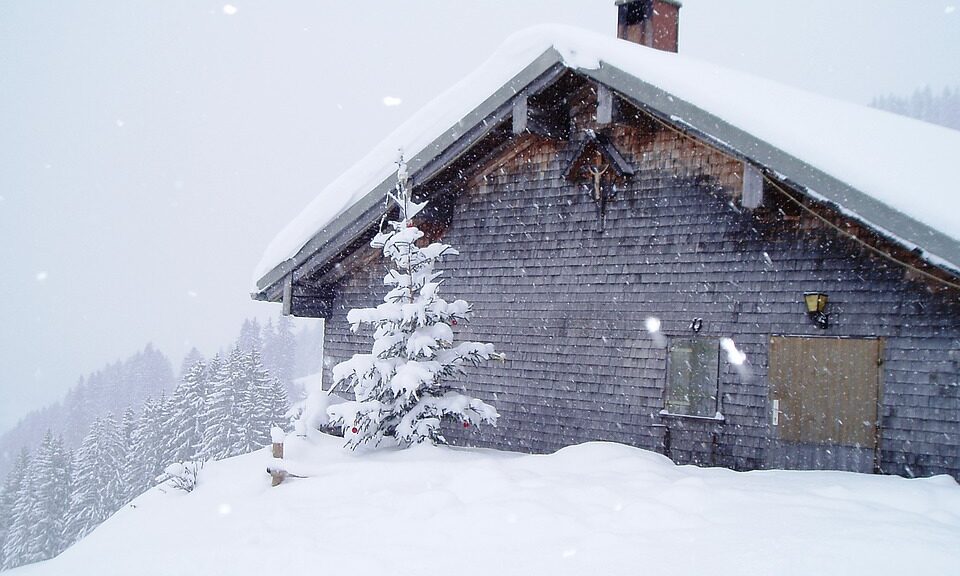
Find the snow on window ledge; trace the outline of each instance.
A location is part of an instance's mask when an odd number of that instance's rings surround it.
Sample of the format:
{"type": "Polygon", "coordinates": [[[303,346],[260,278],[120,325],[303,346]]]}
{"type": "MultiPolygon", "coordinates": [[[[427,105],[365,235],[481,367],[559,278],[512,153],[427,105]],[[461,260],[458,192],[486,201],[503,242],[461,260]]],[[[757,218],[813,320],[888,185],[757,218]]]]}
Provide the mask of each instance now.
{"type": "Polygon", "coordinates": [[[716,422],[720,423],[725,422],[725,416],[719,411],[712,416],[704,416],[672,413],[665,409],[662,409],[659,413],[660,417],[667,418],[683,419],[716,422]]]}

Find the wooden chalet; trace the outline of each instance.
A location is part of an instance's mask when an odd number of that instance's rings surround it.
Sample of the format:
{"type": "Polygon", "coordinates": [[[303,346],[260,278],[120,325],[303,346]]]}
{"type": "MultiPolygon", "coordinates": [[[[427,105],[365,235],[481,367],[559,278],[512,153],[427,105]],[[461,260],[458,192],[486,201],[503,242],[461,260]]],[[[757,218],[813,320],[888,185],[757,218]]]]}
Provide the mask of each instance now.
{"type": "Polygon", "coordinates": [[[672,54],[677,51],[679,2],[664,0],[620,0],[619,40],[566,29],[542,28],[513,41],[510,64],[491,64],[434,108],[421,113],[321,196],[272,246],[260,267],[254,298],[283,304],[285,314],[326,318],[325,354],[335,363],[369,348],[369,335],[350,333],[345,312],[381,301],[384,263],[368,245],[383,215],[384,195],[395,183],[395,150],[403,146],[417,197],[431,200],[420,226],[462,253],[443,262],[445,295],[471,300],[477,316],[457,337],[492,342],[508,361],[468,371],[461,384],[473,394],[496,405],[502,417],[497,428],[449,432],[455,442],[520,451],[545,452],[582,441],[611,440],[665,453],[677,462],[745,469],[770,468],[834,469],[911,475],[960,474],[960,232],[956,179],[944,177],[960,157],[960,133],[829,100],[672,54]],[[443,126],[419,129],[437,118],[451,120],[443,126]],[[517,65],[517,52],[531,55],[517,65]]]}

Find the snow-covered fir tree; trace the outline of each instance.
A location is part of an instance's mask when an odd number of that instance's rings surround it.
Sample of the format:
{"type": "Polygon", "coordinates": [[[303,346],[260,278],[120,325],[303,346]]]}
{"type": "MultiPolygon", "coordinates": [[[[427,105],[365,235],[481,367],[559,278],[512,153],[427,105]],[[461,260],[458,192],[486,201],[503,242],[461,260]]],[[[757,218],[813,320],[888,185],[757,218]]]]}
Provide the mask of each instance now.
{"type": "Polygon", "coordinates": [[[174,462],[185,462],[195,459],[202,440],[203,426],[201,419],[205,410],[207,391],[207,366],[199,360],[195,365],[186,371],[180,384],[173,393],[169,402],[164,430],[168,440],[165,455],[166,464],[174,462]]]}
{"type": "MultiPolygon", "coordinates": [[[[109,365],[77,383],[62,404],[52,405],[47,413],[28,416],[29,428],[18,425],[24,433],[12,436],[23,448],[14,460],[11,438],[5,437],[6,445],[0,447],[8,471],[0,492],[0,569],[53,557],[131,499],[156,484],[155,480],[170,463],[198,460],[205,436],[210,444],[215,434],[204,435],[208,426],[222,431],[225,427],[237,431],[214,457],[221,458],[256,450],[270,443],[270,427],[286,425],[288,405],[285,387],[265,369],[257,345],[261,330],[256,321],[247,321],[237,342],[254,343],[238,349],[237,356],[226,361],[217,355],[207,363],[195,348],[185,357],[180,384],[166,400],[146,398],[138,416],[136,399],[123,406],[115,399],[120,395],[135,396],[124,389],[146,383],[147,390],[156,390],[169,372],[169,362],[150,346],[130,359],[109,365]],[[89,480],[93,466],[81,463],[89,461],[95,437],[111,446],[117,466],[109,468],[114,478],[89,480]],[[233,391],[234,406],[228,402],[213,406],[208,394],[211,380],[233,391]],[[72,482],[80,479],[87,485],[106,486],[106,493],[115,496],[94,506],[81,504],[92,501],[92,494],[72,482]],[[104,439],[105,420],[96,418],[112,407],[125,408],[119,426],[110,418],[112,439],[104,439]],[[60,434],[65,431],[74,438],[71,448],[85,442],[74,456],[60,434]],[[41,443],[36,428],[42,422],[48,430],[41,443]],[[33,459],[26,446],[40,444],[33,459]]],[[[281,323],[281,332],[271,328],[276,351],[284,350],[282,334],[293,335],[289,321],[281,323]]]]}
{"type": "MultiPolygon", "coordinates": [[[[297,334],[297,345],[295,353],[295,361],[294,374],[300,376],[315,375],[323,369],[323,348],[325,329],[325,321],[321,317],[312,327],[308,325],[301,328],[297,334]]],[[[291,400],[301,400],[300,389],[288,389],[291,394],[291,400]]]]}
{"type": "Polygon", "coordinates": [[[30,472],[28,467],[28,472],[23,479],[16,497],[9,522],[9,531],[4,544],[4,568],[9,569],[42,559],[32,554],[29,548],[31,541],[36,537],[36,512],[37,504],[36,479],[30,472]]]}
{"type": "Polygon", "coordinates": [[[944,87],[940,94],[935,94],[929,85],[921,89],[915,90],[911,96],[906,97],[891,95],[874,98],[870,105],[874,107],[925,121],[956,130],[960,130],[960,87],[944,87]]]}
{"type": "Polygon", "coordinates": [[[167,454],[168,450],[167,435],[163,427],[166,420],[166,401],[162,399],[146,399],[133,438],[132,448],[128,451],[136,456],[129,463],[131,467],[130,476],[135,484],[127,488],[128,492],[138,494],[152,485],[154,480],[163,470],[167,463],[167,454]]]}
{"type": "MultiPolygon", "coordinates": [[[[243,402],[248,411],[246,431],[247,445],[244,451],[248,452],[270,444],[270,431],[273,426],[281,426],[285,423],[283,415],[286,411],[285,400],[282,406],[277,406],[278,394],[278,389],[282,390],[282,386],[277,378],[271,376],[263,366],[259,353],[254,350],[244,354],[241,359],[241,369],[238,376],[244,381],[244,386],[249,402],[243,402]]],[[[281,394],[284,399],[286,394],[281,394]]]]}
{"type": "Polygon", "coordinates": [[[263,332],[263,362],[268,371],[275,377],[281,380],[285,386],[289,386],[293,378],[296,361],[297,340],[292,319],[287,316],[281,316],[275,326],[269,321],[263,332]]]}
{"type": "Polygon", "coordinates": [[[0,494],[0,569],[7,569],[21,565],[20,556],[23,547],[23,540],[16,530],[20,530],[20,526],[14,526],[14,519],[17,503],[26,489],[25,485],[30,465],[30,457],[28,449],[24,447],[20,452],[13,468],[7,476],[4,483],[3,490],[0,494]]]}
{"type": "Polygon", "coordinates": [[[258,408],[266,414],[266,421],[269,431],[275,426],[285,429],[288,428],[290,404],[286,388],[278,378],[272,377],[271,376],[266,396],[258,408]]]}
{"type": "Polygon", "coordinates": [[[88,387],[85,378],[80,377],[75,385],[67,394],[63,403],[66,409],[66,413],[62,430],[65,437],[75,441],[70,445],[76,448],[76,439],[81,439],[85,436],[91,422],[96,414],[95,406],[96,402],[93,398],[93,393],[88,387]]]}
{"type": "Polygon", "coordinates": [[[246,439],[244,415],[249,406],[247,398],[246,383],[240,380],[240,362],[243,355],[239,348],[235,348],[228,359],[219,363],[217,372],[211,375],[208,400],[205,413],[205,427],[201,443],[200,458],[204,460],[217,460],[243,453],[246,439]]]}
{"type": "Polygon", "coordinates": [[[198,426],[199,434],[199,443],[195,454],[195,458],[200,459],[207,459],[203,454],[203,448],[206,431],[212,421],[211,411],[212,397],[221,376],[221,372],[226,361],[220,353],[216,353],[206,364],[204,374],[203,373],[205,395],[202,407],[199,411],[199,422],[198,426]]]}
{"type": "Polygon", "coordinates": [[[243,352],[255,351],[261,351],[263,347],[262,334],[262,330],[258,320],[254,319],[245,319],[241,326],[240,332],[236,344],[243,352]]]}
{"type": "Polygon", "coordinates": [[[140,407],[148,397],[154,397],[169,393],[176,381],[170,360],[161,352],[148,343],[143,350],[124,362],[123,375],[123,392],[118,395],[117,399],[108,410],[109,413],[118,414],[128,406],[140,407]]]}
{"type": "Polygon", "coordinates": [[[143,401],[148,396],[156,397],[163,392],[172,389],[173,375],[169,361],[160,351],[148,345],[141,351],[121,361],[112,363],[86,377],[79,379],[61,401],[26,415],[14,428],[0,436],[0,476],[12,469],[13,462],[21,446],[38,447],[48,429],[63,437],[66,447],[76,449],[88,431],[92,421],[109,413],[121,414],[128,406],[139,412],[143,401]]]}
{"type": "Polygon", "coordinates": [[[276,328],[272,318],[268,318],[266,322],[261,329],[261,341],[263,345],[264,361],[269,368],[270,362],[269,356],[270,354],[270,349],[273,345],[273,341],[276,335],[276,328]]]}
{"type": "Polygon", "coordinates": [[[182,381],[186,374],[199,362],[205,362],[205,359],[203,355],[196,347],[192,347],[190,351],[186,354],[181,363],[179,374],[179,381],[182,381]]]}
{"type": "Polygon", "coordinates": [[[233,456],[250,452],[266,445],[257,426],[257,397],[256,392],[257,380],[264,375],[258,360],[255,364],[251,358],[251,353],[242,351],[238,347],[230,357],[230,368],[228,379],[229,385],[235,388],[237,400],[233,414],[233,424],[238,433],[235,441],[229,445],[227,456],[233,456]]]}
{"type": "Polygon", "coordinates": [[[236,347],[227,360],[221,363],[216,375],[210,384],[203,420],[204,427],[199,457],[205,460],[221,459],[253,451],[269,444],[271,426],[284,424],[287,407],[285,392],[277,379],[272,377],[264,367],[257,351],[244,351],[236,347]]]}
{"type": "Polygon", "coordinates": [[[33,493],[31,500],[31,509],[28,514],[31,525],[28,539],[22,554],[23,564],[47,559],[59,554],[67,545],[63,538],[66,515],[70,500],[72,486],[70,454],[65,448],[62,438],[54,437],[52,432],[48,431],[31,464],[29,475],[31,479],[30,487],[33,493]]]}
{"type": "Polygon", "coordinates": [[[398,187],[390,197],[400,217],[376,235],[370,244],[393,262],[383,282],[392,287],[377,308],[355,309],[348,312],[348,320],[355,331],[365,323],[375,328],[372,353],[358,354],[333,369],[334,385],[352,388],[355,400],[327,408],[333,424],[343,426],[350,449],[363,444],[378,445],[386,439],[404,447],[427,439],[435,443],[446,443],[441,426],[445,419],[466,427],[483,423],[495,425],[498,415],[493,406],[458,391],[450,381],[468,364],[476,365],[491,358],[502,358],[490,343],[470,342],[455,344],[453,328],[470,320],[472,308],[464,299],[449,303],[439,296],[441,272],[434,268],[441,257],[458,254],[450,245],[435,242],[423,247],[417,244],[425,235],[413,224],[413,219],[427,204],[413,202],[407,182],[406,168],[401,160],[398,172],[398,187]]]}
{"type": "Polygon", "coordinates": [[[94,421],[88,434],[82,442],[75,459],[72,492],[66,520],[65,537],[71,543],[83,537],[125,503],[123,499],[125,491],[121,477],[123,454],[117,423],[109,416],[94,421]]]}
{"type": "Polygon", "coordinates": [[[139,419],[133,408],[129,407],[124,411],[118,430],[120,443],[123,451],[121,474],[121,481],[124,491],[124,500],[128,501],[142,492],[142,483],[140,479],[141,469],[139,462],[140,454],[136,452],[137,438],[139,431],[139,419]]]}

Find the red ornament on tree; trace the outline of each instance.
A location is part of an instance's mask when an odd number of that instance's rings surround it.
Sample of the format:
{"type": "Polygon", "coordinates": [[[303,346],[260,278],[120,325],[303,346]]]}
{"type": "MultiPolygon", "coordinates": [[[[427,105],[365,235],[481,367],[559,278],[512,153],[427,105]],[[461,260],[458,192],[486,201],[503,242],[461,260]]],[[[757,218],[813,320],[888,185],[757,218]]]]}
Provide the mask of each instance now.
{"type": "Polygon", "coordinates": [[[358,428],[356,427],[354,427],[351,429],[352,433],[356,434],[358,432],[358,428]]]}
{"type": "Polygon", "coordinates": [[[464,422],[463,424],[463,428],[467,428],[471,425],[467,422],[464,422]]]}
{"type": "Polygon", "coordinates": [[[452,319],[451,322],[452,325],[455,326],[457,325],[457,321],[456,319],[452,319]]]}

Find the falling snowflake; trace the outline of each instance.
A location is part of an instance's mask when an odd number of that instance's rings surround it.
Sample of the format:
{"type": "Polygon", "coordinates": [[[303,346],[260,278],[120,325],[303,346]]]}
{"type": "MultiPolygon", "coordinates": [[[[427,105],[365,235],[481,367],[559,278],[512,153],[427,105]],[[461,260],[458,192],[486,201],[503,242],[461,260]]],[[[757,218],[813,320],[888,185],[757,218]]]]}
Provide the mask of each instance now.
{"type": "Polygon", "coordinates": [[[723,338],[720,342],[721,347],[726,351],[729,362],[737,366],[742,365],[746,359],[746,355],[736,347],[735,342],[729,338],[723,338]]]}

